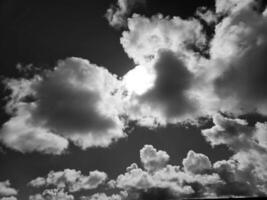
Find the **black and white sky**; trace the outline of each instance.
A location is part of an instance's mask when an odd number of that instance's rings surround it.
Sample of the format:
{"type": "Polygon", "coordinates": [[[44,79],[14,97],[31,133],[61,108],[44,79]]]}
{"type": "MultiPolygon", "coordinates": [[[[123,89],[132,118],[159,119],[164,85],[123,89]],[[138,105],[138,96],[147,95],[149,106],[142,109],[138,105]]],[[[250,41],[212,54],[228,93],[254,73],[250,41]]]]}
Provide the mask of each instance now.
{"type": "Polygon", "coordinates": [[[267,14],[266,1],[254,0],[88,0],[0,0],[0,7],[0,89],[0,200],[169,200],[197,198],[267,197],[267,14]]]}

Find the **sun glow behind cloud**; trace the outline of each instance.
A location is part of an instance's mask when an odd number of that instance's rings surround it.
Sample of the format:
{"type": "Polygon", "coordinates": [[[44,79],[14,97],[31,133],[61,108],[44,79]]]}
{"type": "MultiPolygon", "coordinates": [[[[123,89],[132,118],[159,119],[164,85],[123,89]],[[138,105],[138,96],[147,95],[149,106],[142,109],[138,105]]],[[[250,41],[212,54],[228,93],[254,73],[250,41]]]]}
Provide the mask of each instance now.
{"type": "Polygon", "coordinates": [[[156,76],[154,71],[151,67],[150,65],[138,65],[138,66],[131,70],[126,74],[124,75],[123,80],[123,84],[130,93],[135,93],[133,94],[141,95],[145,93],[148,90],[153,87],[156,76]]]}

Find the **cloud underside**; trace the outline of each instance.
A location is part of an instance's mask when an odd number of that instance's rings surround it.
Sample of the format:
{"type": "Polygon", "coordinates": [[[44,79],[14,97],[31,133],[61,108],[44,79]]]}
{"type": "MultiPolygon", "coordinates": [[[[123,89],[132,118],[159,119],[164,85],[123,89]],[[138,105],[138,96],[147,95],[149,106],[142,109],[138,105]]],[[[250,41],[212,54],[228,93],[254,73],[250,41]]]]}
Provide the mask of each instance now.
{"type": "MultiPolygon", "coordinates": [[[[67,149],[70,141],[83,149],[94,147],[106,147],[119,139],[127,136],[125,131],[129,121],[136,121],[137,125],[152,128],[186,122],[197,123],[198,117],[207,116],[213,119],[213,127],[201,131],[202,135],[211,146],[226,145],[234,155],[227,160],[212,163],[207,156],[190,150],[180,166],[168,165],[169,155],[164,151],[159,151],[149,144],[140,150],[141,168],[133,163],[125,172],[107,184],[111,188],[120,189],[121,193],[110,195],[102,193],[81,197],[86,200],[95,199],[119,200],[126,199],[154,199],[159,195],[163,199],[174,199],[179,197],[236,196],[258,196],[267,194],[267,170],[265,165],[267,161],[267,123],[249,124],[245,119],[239,119],[242,114],[257,113],[267,116],[267,70],[266,66],[267,40],[267,10],[260,7],[258,1],[248,0],[233,0],[223,1],[217,0],[215,10],[196,14],[205,21],[206,25],[215,26],[213,35],[207,35],[202,22],[197,18],[183,19],[179,17],[166,17],[159,15],[147,17],[136,14],[126,20],[133,5],[129,5],[129,1],[118,1],[118,7],[111,8],[109,21],[122,19],[119,23],[129,27],[122,34],[120,42],[128,56],[135,62],[136,66],[120,78],[103,68],[91,63],[87,60],[73,57],[60,61],[53,70],[46,70],[30,79],[5,79],[5,84],[11,92],[5,110],[12,117],[2,125],[0,139],[5,146],[24,153],[35,151],[50,154],[63,154],[67,149]]],[[[79,171],[67,170],[63,172],[52,172],[45,178],[40,177],[32,181],[31,185],[43,187],[54,185],[55,189],[45,189],[43,193],[31,196],[31,200],[52,199],[74,199],[73,192],[98,187],[98,184],[84,188],[79,185],[93,175],[84,176],[79,171]],[[55,176],[59,177],[60,181],[49,182],[48,179],[55,176]]],[[[106,181],[106,174],[97,174],[101,177],[99,185],[106,181]]],[[[2,198],[16,198],[16,190],[14,193],[2,198]]]]}

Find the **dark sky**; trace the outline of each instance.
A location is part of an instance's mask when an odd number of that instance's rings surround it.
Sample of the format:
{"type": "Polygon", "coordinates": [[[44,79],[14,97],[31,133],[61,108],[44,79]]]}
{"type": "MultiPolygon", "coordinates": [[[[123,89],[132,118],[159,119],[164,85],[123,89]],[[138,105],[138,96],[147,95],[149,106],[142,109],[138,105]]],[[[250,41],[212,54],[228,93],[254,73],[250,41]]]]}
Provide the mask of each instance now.
{"type": "MultiPolygon", "coordinates": [[[[121,30],[117,30],[109,26],[104,16],[106,9],[115,1],[105,0],[27,0],[23,1],[17,0],[1,0],[0,7],[0,56],[0,74],[5,77],[18,77],[19,75],[15,68],[18,63],[25,65],[32,64],[43,69],[52,69],[58,60],[73,56],[87,59],[100,66],[104,66],[111,72],[121,76],[134,66],[134,63],[125,53],[120,43],[121,30]]],[[[95,169],[104,171],[112,178],[125,171],[125,168],[134,162],[140,164],[139,157],[139,150],[146,144],[152,144],[155,148],[167,151],[171,158],[170,164],[180,164],[188,151],[192,150],[206,154],[212,162],[228,158],[232,154],[225,146],[211,147],[200,134],[200,129],[194,126],[183,127],[178,125],[168,126],[168,127],[151,130],[147,128],[137,127],[130,131],[128,137],[120,140],[107,148],[90,148],[84,151],[72,144],[67,154],[56,156],[46,155],[39,153],[21,153],[2,146],[0,154],[0,182],[9,179],[14,187],[19,190],[19,200],[26,200],[30,190],[26,185],[29,181],[38,176],[44,176],[51,170],[62,170],[67,168],[80,170],[85,173],[95,169]]],[[[195,13],[196,8],[201,6],[214,7],[214,2],[210,0],[188,0],[184,1],[164,0],[147,0],[146,6],[139,8],[135,8],[137,12],[150,16],[160,13],[164,15],[177,16],[187,18],[195,13]]],[[[1,109],[1,124],[3,124],[8,118],[1,109]]],[[[2,98],[6,95],[7,91],[2,91],[2,98]]],[[[213,123],[209,122],[205,127],[211,127],[213,123]]],[[[2,99],[2,107],[6,100],[2,99]]]]}

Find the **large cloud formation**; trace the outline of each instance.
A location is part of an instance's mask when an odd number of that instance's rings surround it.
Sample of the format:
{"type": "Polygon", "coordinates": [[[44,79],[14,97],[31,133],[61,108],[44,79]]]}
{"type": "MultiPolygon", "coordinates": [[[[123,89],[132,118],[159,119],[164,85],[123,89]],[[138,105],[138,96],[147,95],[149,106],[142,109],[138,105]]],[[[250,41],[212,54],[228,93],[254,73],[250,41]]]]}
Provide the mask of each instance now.
{"type": "Polygon", "coordinates": [[[5,123],[2,128],[0,138],[3,143],[7,146],[22,152],[41,151],[39,152],[58,154],[62,153],[68,147],[68,139],[72,140],[75,144],[82,147],[83,149],[94,146],[100,146],[105,147],[117,139],[125,136],[123,132],[124,124],[120,117],[120,109],[118,95],[119,83],[116,77],[103,68],[90,63],[86,60],[78,58],[69,58],[58,63],[57,67],[51,71],[45,71],[43,75],[34,77],[32,80],[13,80],[15,79],[6,80],[8,88],[12,91],[9,103],[7,104],[6,109],[12,116],[10,120],[5,123]]]}
{"type": "MultiPolygon", "coordinates": [[[[157,151],[152,145],[145,145],[140,151],[141,162],[143,154],[147,151],[146,156],[148,160],[150,155],[150,160],[156,160],[156,162],[150,162],[150,166],[148,169],[146,163],[142,162],[144,168],[139,167],[134,163],[127,168],[125,173],[119,175],[116,179],[109,182],[109,186],[112,188],[120,189],[122,193],[115,196],[120,195],[121,199],[133,200],[154,199],[169,200],[183,198],[201,198],[226,196],[234,196],[238,197],[251,196],[264,196],[267,194],[266,179],[266,166],[263,164],[266,163],[266,154],[259,154],[260,152],[253,154],[240,149],[235,151],[233,156],[228,160],[223,160],[212,163],[206,155],[190,150],[182,162],[183,166],[168,164],[165,158],[160,168],[158,166],[161,157],[169,155],[163,151],[157,151]],[[247,158],[245,154],[250,155],[249,160],[243,160],[247,158]],[[257,158],[253,158],[256,154],[257,158]],[[153,171],[150,170],[152,167],[153,171]]],[[[255,135],[262,130],[256,130],[255,135]]],[[[253,151],[257,151],[257,148],[253,148],[253,151]]]]}
{"type": "MultiPolygon", "coordinates": [[[[122,32],[121,43],[126,53],[137,65],[122,77],[118,78],[104,69],[79,58],[69,58],[60,62],[54,70],[46,72],[29,80],[23,79],[6,79],[5,84],[12,91],[5,110],[13,116],[1,127],[0,141],[7,146],[22,152],[37,151],[47,153],[59,154],[65,151],[70,140],[83,149],[95,146],[106,147],[116,140],[125,136],[123,132],[127,119],[137,121],[138,125],[150,127],[162,126],[196,120],[201,116],[210,116],[213,120],[213,126],[202,131],[202,135],[211,146],[226,145],[233,154],[228,160],[223,160],[212,163],[206,155],[190,150],[180,166],[168,164],[169,156],[166,151],[159,151],[149,144],[140,150],[141,167],[134,163],[114,180],[110,180],[108,185],[113,189],[119,190],[123,193],[111,195],[97,193],[83,199],[136,199],[140,200],[160,196],[161,200],[186,197],[245,196],[267,196],[267,146],[267,123],[250,124],[239,116],[254,112],[267,115],[266,65],[267,33],[267,9],[260,6],[259,1],[249,0],[216,0],[215,11],[207,11],[207,16],[199,16],[206,19],[206,25],[214,24],[214,33],[207,35],[202,21],[196,18],[185,19],[159,15],[148,17],[135,14],[128,20],[128,29],[122,32]]],[[[51,172],[51,177],[36,179],[30,183],[37,186],[50,186],[48,179],[53,178],[52,185],[64,185],[52,190],[48,190],[31,198],[43,199],[48,195],[52,199],[60,198],[73,199],[72,195],[67,194],[64,190],[68,187],[69,193],[83,189],[79,184],[88,178],[75,171],[66,170],[62,172],[51,172]]],[[[118,7],[108,11],[108,19],[115,24],[124,23],[132,7],[131,1],[118,1],[118,7]]],[[[91,187],[91,183],[85,188],[93,188],[98,186],[91,187]]],[[[106,179],[103,174],[101,181],[106,179]]]]}
{"type": "Polygon", "coordinates": [[[138,65],[124,76],[125,82],[132,95],[129,99],[132,103],[128,113],[131,119],[138,120],[140,125],[152,126],[156,124],[165,125],[169,123],[175,123],[190,119],[191,120],[202,115],[213,115],[219,111],[229,112],[236,115],[257,112],[266,115],[266,66],[266,27],[267,20],[266,10],[262,9],[257,1],[250,0],[246,1],[232,1],[223,2],[216,1],[216,13],[210,13],[210,17],[216,24],[213,34],[209,40],[204,31],[204,26],[196,19],[182,19],[178,17],[164,17],[159,15],[149,18],[138,15],[133,15],[128,24],[129,30],[122,32],[121,43],[129,57],[138,65]],[[138,84],[134,88],[131,83],[133,78],[132,73],[145,85],[141,93],[138,84]],[[206,54],[210,56],[202,56],[206,54]]]}
{"type": "MultiPolygon", "coordinates": [[[[183,19],[179,17],[165,17],[159,14],[150,18],[136,14],[128,19],[128,29],[122,33],[121,44],[128,55],[137,65],[120,79],[103,68],[90,63],[86,60],[77,58],[69,58],[60,62],[54,70],[44,72],[42,76],[35,76],[32,80],[20,79],[12,79],[6,80],[6,85],[13,91],[5,110],[12,115],[11,119],[4,124],[1,130],[0,140],[7,146],[22,152],[41,151],[39,152],[59,154],[65,151],[69,139],[84,149],[94,146],[106,147],[114,141],[125,136],[123,130],[126,125],[126,119],[137,121],[138,125],[150,127],[164,126],[184,122],[196,122],[199,116],[212,116],[221,111],[237,116],[251,112],[266,114],[266,82],[265,75],[266,71],[265,62],[267,10],[260,7],[257,1],[249,0],[244,1],[230,0],[224,3],[216,1],[216,8],[215,12],[210,11],[209,17],[215,24],[214,34],[208,37],[205,32],[205,28],[198,18],[183,19]],[[29,95],[34,98],[29,101],[29,95]]],[[[119,5],[123,5],[128,8],[128,1],[119,1],[119,5]]]]}
{"type": "Polygon", "coordinates": [[[265,78],[267,71],[266,64],[267,36],[267,11],[261,12],[259,4],[255,1],[249,0],[251,1],[230,1],[230,3],[225,5],[217,1],[217,12],[223,13],[227,15],[220,23],[216,25],[215,34],[211,44],[210,52],[211,58],[215,62],[214,67],[216,70],[220,71],[218,76],[214,78],[215,91],[223,103],[222,109],[231,110],[238,112],[258,112],[263,114],[267,114],[267,109],[266,101],[267,97],[266,88],[267,83],[265,78]]]}

